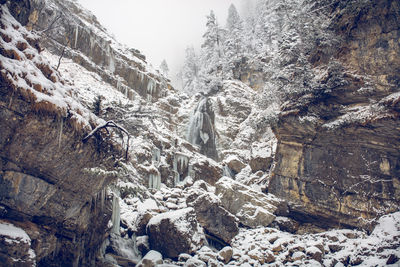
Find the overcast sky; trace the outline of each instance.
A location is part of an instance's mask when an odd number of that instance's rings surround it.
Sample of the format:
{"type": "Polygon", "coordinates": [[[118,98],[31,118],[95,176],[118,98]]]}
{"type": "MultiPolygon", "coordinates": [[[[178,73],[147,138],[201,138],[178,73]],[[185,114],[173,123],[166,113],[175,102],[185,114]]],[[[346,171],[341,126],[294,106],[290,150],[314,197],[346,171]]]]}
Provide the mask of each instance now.
{"type": "Polygon", "coordinates": [[[107,0],[78,0],[82,5],[94,13],[98,19],[116,38],[120,42],[132,47],[140,50],[154,67],[158,68],[162,60],[166,59],[170,69],[170,77],[179,69],[183,59],[185,48],[189,45],[198,46],[202,41],[202,36],[205,29],[206,17],[209,13],[211,9],[216,13],[219,23],[224,26],[226,21],[227,11],[232,2],[240,10],[241,2],[249,0],[115,0],[111,1],[107,0]]]}

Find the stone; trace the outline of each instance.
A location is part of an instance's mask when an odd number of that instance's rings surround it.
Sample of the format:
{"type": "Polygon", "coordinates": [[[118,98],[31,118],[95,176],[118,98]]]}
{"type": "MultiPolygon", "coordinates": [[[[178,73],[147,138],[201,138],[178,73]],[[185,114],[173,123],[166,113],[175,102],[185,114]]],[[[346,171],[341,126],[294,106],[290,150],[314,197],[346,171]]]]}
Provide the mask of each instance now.
{"type": "Polygon", "coordinates": [[[326,229],[319,227],[316,225],[312,223],[304,223],[300,225],[299,225],[297,230],[296,233],[297,234],[312,234],[321,233],[326,231],[326,229]]]}
{"type": "Polygon", "coordinates": [[[34,252],[31,248],[31,239],[23,229],[19,228],[12,224],[6,221],[0,220],[0,258],[2,261],[2,265],[7,266],[15,266],[17,260],[19,266],[25,267],[32,266],[36,266],[36,256],[34,252]]]}
{"type": "Polygon", "coordinates": [[[149,211],[144,211],[146,212],[141,212],[139,213],[135,223],[136,227],[136,235],[138,236],[142,236],[147,234],[146,231],[146,227],[148,223],[153,216],[153,214],[149,211]]]}
{"type": "Polygon", "coordinates": [[[394,264],[398,262],[399,260],[399,259],[395,254],[391,254],[387,260],[386,263],[387,265],[392,264],[394,264]]]}
{"type": "Polygon", "coordinates": [[[238,234],[239,230],[237,221],[238,221],[236,217],[226,210],[222,205],[220,200],[213,193],[205,192],[192,202],[187,203],[188,205],[193,207],[196,213],[197,219],[201,226],[205,229],[207,233],[212,235],[220,239],[229,244],[233,238],[238,234]]]}
{"type": "Polygon", "coordinates": [[[192,168],[194,175],[193,180],[195,181],[202,180],[206,182],[211,185],[215,185],[215,184],[221,176],[222,178],[223,172],[221,166],[215,162],[211,160],[200,160],[193,163],[192,168]]]}
{"type": "Polygon", "coordinates": [[[255,173],[259,171],[267,172],[270,168],[273,161],[273,157],[270,155],[268,156],[260,156],[254,157],[250,159],[249,164],[253,173],[255,173]]]}
{"type": "Polygon", "coordinates": [[[185,262],[186,263],[182,266],[187,267],[205,267],[208,265],[202,261],[198,259],[192,258],[185,262]]]}
{"type": "Polygon", "coordinates": [[[238,173],[246,166],[236,155],[229,155],[224,161],[227,166],[235,173],[237,174],[238,173]]]}
{"type": "Polygon", "coordinates": [[[274,255],[270,253],[267,252],[267,254],[264,258],[265,263],[271,263],[275,262],[276,259],[274,255]]]}
{"type": "Polygon", "coordinates": [[[212,259],[210,258],[207,263],[207,266],[212,267],[220,267],[224,266],[222,263],[215,259],[212,259]]]}
{"type": "Polygon", "coordinates": [[[161,252],[166,257],[174,259],[177,259],[181,253],[185,253],[189,254],[199,249],[203,245],[205,238],[203,231],[196,218],[196,214],[193,208],[187,208],[179,210],[167,212],[154,216],[149,222],[147,226],[147,231],[149,238],[150,248],[161,252]]]}
{"type": "Polygon", "coordinates": [[[186,253],[181,253],[178,257],[178,261],[181,262],[185,262],[190,259],[192,258],[192,256],[186,253]]]}
{"type": "Polygon", "coordinates": [[[142,255],[146,255],[150,250],[150,246],[148,238],[148,236],[139,236],[137,237],[136,238],[136,242],[137,248],[140,252],[142,255]]]}
{"type": "Polygon", "coordinates": [[[230,212],[236,216],[241,223],[249,227],[268,226],[275,218],[273,213],[277,210],[277,206],[280,202],[278,199],[271,195],[267,195],[256,191],[247,186],[244,185],[227,177],[222,177],[216,184],[216,194],[221,200],[222,205],[230,212]]]}
{"type": "Polygon", "coordinates": [[[274,221],[281,231],[284,231],[292,233],[296,233],[296,232],[299,228],[299,223],[292,219],[285,217],[276,217],[275,221],[274,221]]]}
{"type": "Polygon", "coordinates": [[[331,253],[335,253],[343,249],[343,246],[336,244],[329,244],[328,247],[331,253]]]}
{"type": "Polygon", "coordinates": [[[226,264],[232,259],[233,253],[233,249],[231,247],[227,246],[220,250],[218,254],[219,258],[220,259],[226,264]]]}
{"type": "Polygon", "coordinates": [[[150,250],[139,262],[136,266],[139,267],[153,267],[163,263],[163,259],[162,255],[158,251],[152,250],[150,250]]]}
{"type": "Polygon", "coordinates": [[[306,252],[307,256],[308,256],[317,261],[321,263],[322,263],[323,252],[318,248],[314,246],[311,246],[306,248],[306,252]]]}

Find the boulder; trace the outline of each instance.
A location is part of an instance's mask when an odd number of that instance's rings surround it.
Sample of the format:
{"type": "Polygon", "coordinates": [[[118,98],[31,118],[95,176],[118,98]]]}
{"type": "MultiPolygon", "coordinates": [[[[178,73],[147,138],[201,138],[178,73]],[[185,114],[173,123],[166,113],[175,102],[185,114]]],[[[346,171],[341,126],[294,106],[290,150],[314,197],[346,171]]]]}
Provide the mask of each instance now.
{"type": "Polygon", "coordinates": [[[142,254],[143,255],[148,254],[146,253],[150,251],[150,248],[148,236],[140,236],[136,237],[136,244],[138,249],[142,254]]]}
{"type": "Polygon", "coordinates": [[[230,169],[235,173],[239,173],[246,165],[235,155],[229,155],[224,161],[229,168],[230,169]]]}
{"type": "Polygon", "coordinates": [[[194,175],[193,179],[195,181],[199,180],[203,180],[212,185],[214,185],[223,174],[223,172],[221,166],[214,161],[209,159],[201,159],[193,163],[192,168],[194,175]]]}
{"type": "Polygon", "coordinates": [[[153,214],[149,211],[144,211],[146,212],[141,212],[139,213],[135,223],[136,227],[136,235],[140,236],[142,235],[146,235],[146,227],[148,223],[153,216],[153,214]]]}
{"type": "Polygon", "coordinates": [[[271,195],[267,195],[256,191],[247,186],[244,185],[227,177],[222,177],[216,184],[216,195],[220,198],[222,205],[239,219],[240,223],[249,227],[267,226],[274,221],[275,217],[274,213],[280,204],[280,200],[271,195]]]}
{"type": "Polygon", "coordinates": [[[221,203],[217,196],[212,193],[205,192],[199,196],[192,202],[187,202],[188,205],[193,207],[196,213],[197,219],[202,227],[210,234],[220,239],[229,244],[234,236],[236,236],[239,231],[237,220],[237,218],[224,208],[221,203]]]}
{"type": "Polygon", "coordinates": [[[31,248],[31,239],[24,230],[4,221],[0,221],[0,259],[2,263],[2,266],[15,266],[16,262],[18,262],[18,266],[25,267],[32,266],[36,266],[36,256],[34,252],[31,248]]]}
{"type": "Polygon", "coordinates": [[[163,263],[163,259],[162,254],[157,251],[153,250],[152,250],[148,252],[136,266],[137,267],[153,267],[159,264],[161,264],[163,263]]]}
{"type": "Polygon", "coordinates": [[[279,228],[282,231],[284,231],[292,233],[296,233],[296,232],[299,228],[299,223],[296,221],[292,219],[285,217],[276,217],[275,221],[274,222],[279,228]]]}
{"type": "Polygon", "coordinates": [[[173,211],[160,214],[152,218],[147,225],[147,231],[149,238],[150,248],[161,252],[166,257],[176,259],[182,253],[192,253],[197,250],[203,245],[205,238],[203,231],[198,223],[195,212],[193,208],[187,208],[179,210],[173,211]]]}
{"type": "Polygon", "coordinates": [[[218,258],[224,262],[226,264],[231,260],[233,255],[233,251],[232,247],[227,246],[220,250],[218,254],[218,258]]]}

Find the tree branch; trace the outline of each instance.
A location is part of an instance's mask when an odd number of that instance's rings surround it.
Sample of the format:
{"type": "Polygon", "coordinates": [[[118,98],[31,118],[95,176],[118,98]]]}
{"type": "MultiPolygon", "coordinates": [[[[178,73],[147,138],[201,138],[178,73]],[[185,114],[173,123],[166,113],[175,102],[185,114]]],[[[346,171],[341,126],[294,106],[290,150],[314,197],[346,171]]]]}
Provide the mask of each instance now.
{"type": "Polygon", "coordinates": [[[86,136],[82,139],[82,142],[87,142],[87,140],[91,137],[97,132],[102,129],[106,129],[107,131],[107,127],[114,128],[116,128],[127,135],[127,142],[125,154],[126,161],[128,158],[129,145],[130,137],[129,132],[125,129],[117,124],[113,121],[107,121],[106,123],[98,126],[94,129],[86,136]]]}

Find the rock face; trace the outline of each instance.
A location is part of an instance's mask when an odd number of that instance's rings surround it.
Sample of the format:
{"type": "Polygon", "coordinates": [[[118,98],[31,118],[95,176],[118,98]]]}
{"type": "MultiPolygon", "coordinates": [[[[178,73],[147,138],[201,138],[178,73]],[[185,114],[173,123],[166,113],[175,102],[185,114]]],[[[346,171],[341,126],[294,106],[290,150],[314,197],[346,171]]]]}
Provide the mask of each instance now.
{"type": "Polygon", "coordinates": [[[203,232],[196,219],[196,215],[193,208],[187,208],[185,209],[168,212],[153,217],[148,223],[147,230],[149,237],[149,241],[151,249],[159,251],[166,257],[177,259],[180,253],[187,253],[189,254],[195,251],[201,247],[205,239],[203,232]]]}
{"type": "Polygon", "coordinates": [[[171,88],[167,80],[157,73],[153,74],[148,72],[145,57],[137,50],[124,47],[117,43],[93,15],[83,9],[75,1],[68,1],[52,0],[51,3],[40,1],[26,1],[19,0],[19,2],[29,2],[30,10],[23,6],[24,13],[18,16],[19,20],[30,28],[40,31],[46,31],[46,35],[51,38],[44,38],[45,46],[56,54],[61,55],[64,45],[72,49],[64,51],[66,57],[71,58],[77,63],[98,74],[107,82],[123,93],[130,99],[134,99],[137,94],[150,102],[155,101],[164,95],[166,88],[171,88]],[[118,73],[118,79],[113,73],[118,73]]]}
{"type": "Polygon", "coordinates": [[[335,61],[337,66],[326,67],[326,55],[310,58],[314,65],[326,70],[326,74],[318,77],[325,91],[304,96],[294,102],[289,102],[284,106],[274,131],[279,141],[275,159],[276,164],[268,191],[290,201],[292,216],[303,221],[313,221],[317,218],[323,224],[331,226],[346,225],[352,227],[363,227],[369,229],[368,221],[386,213],[395,212],[400,202],[400,182],[399,178],[400,138],[399,132],[400,120],[400,96],[398,92],[400,63],[400,49],[398,39],[400,32],[400,7],[397,1],[382,0],[371,3],[361,3],[354,1],[341,4],[329,10],[333,23],[332,27],[341,41],[335,52],[331,54],[331,62],[335,61]]]}
{"type": "Polygon", "coordinates": [[[246,186],[227,177],[222,177],[216,184],[216,195],[221,199],[222,205],[239,219],[240,223],[249,227],[268,226],[275,218],[274,213],[277,209],[279,202],[275,197],[266,195],[260,192],[257,192],[246,186]]]}
{"type": "Polygon", "coordinates": [[[18,221],[18,226],[27,232],[32,241],[31,246],[36,255],[33,260],[40,265],[53,266],[68,262],[72,265],[90,265],[95,261],[100,246],[104,240],[108,228],[107,224],[112,211],[106,201],[105,187],[115,178],[114,166],[117,159],[121,157],[120,147],[109,140],[104,140],[105,136],[101,134],[85,143],[81,140],[90,131],[90,123],[78,114],[86,113],[93,126],[97,123],[95,117],[72,98],[68,97],[66,90],[56,72],[40,57],[37,37],[29,33],[16,21],[11,16],[5,7],[1,5],[0,10],[4,34],[1,35],[1,47],[0,108],[0,197],[1,217],[11,221],[18,221]],[[31,76],[24,76],[18,69],[30,68],[31,76]]]}

